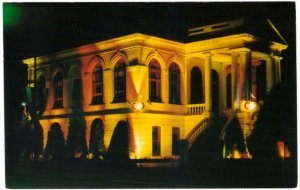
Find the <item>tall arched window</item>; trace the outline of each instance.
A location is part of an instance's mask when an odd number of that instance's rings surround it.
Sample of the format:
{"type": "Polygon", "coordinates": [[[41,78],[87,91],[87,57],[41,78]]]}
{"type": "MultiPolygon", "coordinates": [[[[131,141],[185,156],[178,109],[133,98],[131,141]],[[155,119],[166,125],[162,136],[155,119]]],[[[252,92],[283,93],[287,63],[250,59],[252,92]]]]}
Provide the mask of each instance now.
{"type": "Polygon", "coordinates": [[[231,74],[229,73],[226,78],[226,106],[227,108],[231,108],[232,104],[232,98],[231,83],[231,74]]]}
{"type": "Polygon", "coordinates": [[[203,103],[203,94],[202,81],[202,77],[201,72],[199,68],[195,66],[195,67],[192,68],[191,73],[191,80],[190,97],[190,101],[192,104],[195,103],[203,103]]]}
{"type": "Polygon", "coordinates": [[[97,64],[94,68],[92,74],[92,96],[93,94],[92,103],[90,104],[96,105],[94,104],[99,104],[103,103],[103,72],[102,68],[100,64],[97,64]]]}
{"type": "Polygon", "coordinates": [[[63,106],[63,76],[61,72],[59,72],[55,75],[53,83],[54,91],[54,103],[53,108],[62,108],[63,106]]]}
{"type": "Polygon", "coordinates": [[[180,72],[179,68],[177,64],[174,63],[170,65],[169,72],[169,103],[174,104],[180,104],[180,72]]]}
{"type": "Polygon", "coordinates": [[[157,102],[161,102],[161,72],[160,65],[157,60],[152,60],[149,65],[149,97],[150,101],[157,102]]]}
{"type": "Polygon", "coordinates": [[[122,60],[121,60],[117,62],[114,69],[114,102],[125,102],[126,100],[126,65],[124,61],[122,60]]]}

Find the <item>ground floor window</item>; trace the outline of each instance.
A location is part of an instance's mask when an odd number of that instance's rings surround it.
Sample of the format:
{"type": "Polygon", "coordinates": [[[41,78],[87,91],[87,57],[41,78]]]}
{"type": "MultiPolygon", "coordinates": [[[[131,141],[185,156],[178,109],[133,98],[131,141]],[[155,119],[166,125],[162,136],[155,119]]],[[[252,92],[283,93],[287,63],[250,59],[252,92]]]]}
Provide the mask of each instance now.
{"type": "Polygon", "coordinates": [[[173,127],[172,130],[172,155],[179,155],[179,151],[180,135],[180,131],[179,127],[173,127]]]}
{"type": "Polygon", "coordinates": [[[160,156],[161,152],[161,136],[160,127],[154,126],[152,129],[152,155],[155,156],[160,156]]]}

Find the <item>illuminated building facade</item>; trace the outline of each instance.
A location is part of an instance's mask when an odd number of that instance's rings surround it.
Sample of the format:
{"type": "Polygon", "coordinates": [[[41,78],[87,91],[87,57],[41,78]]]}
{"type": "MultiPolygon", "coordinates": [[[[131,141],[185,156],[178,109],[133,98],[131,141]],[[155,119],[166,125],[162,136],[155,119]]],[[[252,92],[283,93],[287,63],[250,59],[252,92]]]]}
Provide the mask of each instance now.
{"type": "MultiPolygon", "coordinates": [[[[240,33],[186,43],[182,43],[137,33],[84,46],[36,58],[37,72],[37,87],[47,89],[47,101],[45,110],[39,121],[43,128],[44,142],[44,148],[47,144],[48,133],[54,125],[60,127],[66,141],[68,136],[71,120],[74,114],[83,118],[85,129],[85,138],[88,148],[92,149],[91,141],[96,138],[102,138],[104,145],[104,149],[108,149],[117,125],[120,121],[128,122],[129,149],[131,158],[170,158],[179,156],[179,140],[187,140],[189,147],[197,136],[207,127],[209,119],[219,116],[227,117],[233,113],[237,113],[246,140],[251,133],[255,119],[252,115],[253,109],[250,100],[261,101],[270,91],[273,86],[281,82],[281,51],[288,47],[284,44],[264,40],[247,33],[240,33]],[[93,132],[95,127],[100,128],[100,133],[93,132]]],[[[28,66],[28,79],[33,87],[34,67],[34,58],[23,60],[28,66]]]]}

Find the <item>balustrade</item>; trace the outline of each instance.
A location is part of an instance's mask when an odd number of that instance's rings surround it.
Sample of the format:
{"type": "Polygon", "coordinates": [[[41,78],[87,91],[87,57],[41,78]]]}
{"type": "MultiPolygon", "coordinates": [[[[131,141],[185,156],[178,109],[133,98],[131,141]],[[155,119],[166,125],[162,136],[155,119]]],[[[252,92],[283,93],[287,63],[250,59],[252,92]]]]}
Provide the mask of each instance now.
{"type": "Polygon", "coordinates": [[[187,105],[187,114],[200,114],[204,112],[205,110],[205,104],[189,104],[191,105],[187,105]]]}

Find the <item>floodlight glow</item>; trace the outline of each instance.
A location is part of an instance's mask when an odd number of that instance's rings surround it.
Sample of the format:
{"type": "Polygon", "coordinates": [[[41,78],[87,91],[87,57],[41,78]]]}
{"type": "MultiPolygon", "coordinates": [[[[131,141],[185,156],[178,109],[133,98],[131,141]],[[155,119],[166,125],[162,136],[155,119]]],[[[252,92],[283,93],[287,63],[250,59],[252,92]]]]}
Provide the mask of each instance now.
{"type": "Polygon", "coordinates": [[[132,105],[132,109],[140,111],[141,110],[144,108],[144,104],[141,102],[134,102],[132,105]]]}

